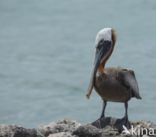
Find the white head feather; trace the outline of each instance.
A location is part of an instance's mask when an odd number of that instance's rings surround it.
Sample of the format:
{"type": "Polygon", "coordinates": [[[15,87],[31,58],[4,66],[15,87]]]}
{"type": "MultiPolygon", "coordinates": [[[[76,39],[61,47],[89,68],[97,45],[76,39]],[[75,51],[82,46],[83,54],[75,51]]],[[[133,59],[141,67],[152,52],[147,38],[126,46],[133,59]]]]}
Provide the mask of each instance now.
{"type": "Polygon", "coordinates": [[[112,41],[112,28],[103,28],[105,29],[100,30],[97,34],[95,42],[96,46],[98,44],[100,40],[104,39],[105,40],[112,41]]]}

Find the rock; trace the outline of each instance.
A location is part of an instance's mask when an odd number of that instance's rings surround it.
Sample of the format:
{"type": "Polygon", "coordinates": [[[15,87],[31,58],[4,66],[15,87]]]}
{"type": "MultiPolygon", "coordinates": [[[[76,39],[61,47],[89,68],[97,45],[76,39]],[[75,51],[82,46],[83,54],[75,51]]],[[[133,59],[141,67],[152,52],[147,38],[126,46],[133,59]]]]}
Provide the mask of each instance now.
{"type": "Polygon", "coordinates": [[[122,133],[121,135],[116,128],[115,130],[114,128],[110,126],[106,126],[106,127],[102,129],[102,137],[119,137],[117,136],[122,137],[122,133]]]}
{"type": "Polygon", "coordinates": [[[64,120],[56,122],[57,123],[51,123],[47,125],[40,126],[38,129],[38,133],[39,131],[42,135],[47,136],[50,134],[58,133],[63,132],[67,132],[71,133],[77,129],[80,125],[81,124],[77,122],[72,120],[66,119],[64,119],[64,120]]]}
{"type": "Polygon", "coordinates": [[[85,126],[81,126],[76,129],[73,133],[73,134],[78,136],[81,137],[101,137],[102,133],[102,131],[95,127],[91,125],[83,125],[85,126]]]}
{"type": "Polygon", "coordinates": [[[98,128],[90,124],[84,125],[82,125],[75,121],[66,119],[61,121],[51,123],[47,125],[38,126],[40,127],[35,129],[30,129],[24,128],[20,126],[12,125],[0,125],[0,137],[135,137],[139,136],[143,137],[147,137],[151,136],[156,137],[156,125],[151,122],[147,121],[141,121],[131,122],[132,127],[130,128],[132,129],[127,129],[127,130],[120,133],[118,131],[113,125],[109,125],[102,128],[98,128]],[[134,132],[135,130],[135,134],[134,132]]]}
{"type": "Polygon", "coordinates": [[[72,133],[66,132],[60,132],[62,133],[57,133],[51,134],[47,137],[75,137],[77,136],[70,134],[72,133]]]}
{"type": "Polygon", "coordinates": [[[20,126],[12,125],[0,125],[0,137],[37,137],[37,133],[35,129],[26,129],[20,126]]]}

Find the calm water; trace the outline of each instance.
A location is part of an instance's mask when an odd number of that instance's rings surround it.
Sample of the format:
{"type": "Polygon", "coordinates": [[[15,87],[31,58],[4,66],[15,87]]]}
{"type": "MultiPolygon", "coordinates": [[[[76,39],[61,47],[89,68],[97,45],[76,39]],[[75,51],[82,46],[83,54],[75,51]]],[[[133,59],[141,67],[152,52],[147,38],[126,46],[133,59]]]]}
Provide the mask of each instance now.
{"type": "MultiPolygon", "coordinates": [[[[119,0],[121,1],[111,0],[100,1],[80,0],[76,1],[72,0],[65,1],[57,0],[29,0],[25,1],[19,0],[1,0],[0,3],[0,123],[9,123],[20,124],[27,127],[35,127],[39,124],[43,124],[65,118],[72,118],[84,123],[93,121],[99,117],[101,110],[102,102],[98,95],[94,92],[90,100],[85,99],[86,90],[88,86],[93,60],[94,48],[94,41],[96,33],[103,27],[112,27],[117,30],[118,38],[115,50],[107,66],[121,66],[131,68],[135,70],[139,85],[140,92],[144,100],[140,101],[132,99],[129,104],[129,116],[131,120],[142,119],[152,120],[156,123],[156,116],[155,118],[156,109],[155,105],[156,101],[155,81],[156,77],[156,14],[156,1],[152,0],[139,0],[135,1],[127,0],[119,0]]],[[[107,107],[107,115],[122,117],[124,113],[124,109],[123,104],[110,103],[107,107]]]]}

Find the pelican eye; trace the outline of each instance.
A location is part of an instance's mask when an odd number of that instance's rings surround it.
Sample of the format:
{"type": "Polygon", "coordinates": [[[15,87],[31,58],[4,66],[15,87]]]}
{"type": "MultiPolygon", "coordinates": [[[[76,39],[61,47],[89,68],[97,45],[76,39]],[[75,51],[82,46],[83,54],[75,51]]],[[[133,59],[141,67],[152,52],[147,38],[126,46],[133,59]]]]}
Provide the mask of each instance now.
{"type": "Polygon", "coordinates": [[[112,44],[112,42],[110,41],[104,41],[104,45],[106,50],[109,50],[111,48],[112,44]]]}
{"type": "Polygon", "coordinates": [[[103,45],[105,41],[104,40],[103,38],[102,40],[100,40],[96,48],[98,49],[102,49],[101,48],[103,45]]]}
{"type": "Polygon", "coordinates": [[[104,41],[99,42],[99,45],[98,43],[97,49],[100,49],[103,45],[106,50],[109,50],[112,45],[112,42],[107,40],[102,40],[104,41]]]}

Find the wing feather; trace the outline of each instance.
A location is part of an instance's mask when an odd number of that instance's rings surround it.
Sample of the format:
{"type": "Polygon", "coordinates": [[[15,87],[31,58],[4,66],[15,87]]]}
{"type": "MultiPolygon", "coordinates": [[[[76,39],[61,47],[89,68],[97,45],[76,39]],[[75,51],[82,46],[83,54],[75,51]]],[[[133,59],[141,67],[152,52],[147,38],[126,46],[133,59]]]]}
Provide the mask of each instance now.
{"type": "Polygon", "coordinates": [[[139,89],[138,84],[136,79],[135,74],[133,70],[128,70],[124,69],[120,72],[119,73],[119,79],[120,79],[122,84],[127,88],[130,90],[131,90],[132,94],[132,96],[136,97],[137,99],[141,99],[141,97],[139,93],[139,89]]]}

